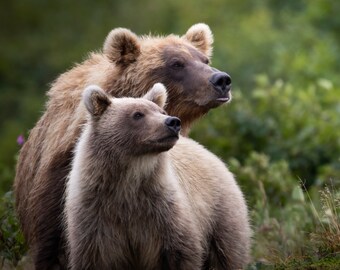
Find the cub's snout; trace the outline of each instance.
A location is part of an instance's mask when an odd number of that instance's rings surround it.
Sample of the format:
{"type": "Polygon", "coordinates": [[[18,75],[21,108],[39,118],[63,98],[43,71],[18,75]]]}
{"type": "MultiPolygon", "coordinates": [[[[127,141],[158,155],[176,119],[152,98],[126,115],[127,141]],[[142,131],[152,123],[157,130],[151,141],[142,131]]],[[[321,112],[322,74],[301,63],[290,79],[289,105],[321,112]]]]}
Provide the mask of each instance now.
{"type": "Polygon", "coordinates": [[[174,135],[178,136],[181,128],[181,122],[179,118],[175,117],[169,117],[165,119],[165,124],[168,128],[174,135]]]}

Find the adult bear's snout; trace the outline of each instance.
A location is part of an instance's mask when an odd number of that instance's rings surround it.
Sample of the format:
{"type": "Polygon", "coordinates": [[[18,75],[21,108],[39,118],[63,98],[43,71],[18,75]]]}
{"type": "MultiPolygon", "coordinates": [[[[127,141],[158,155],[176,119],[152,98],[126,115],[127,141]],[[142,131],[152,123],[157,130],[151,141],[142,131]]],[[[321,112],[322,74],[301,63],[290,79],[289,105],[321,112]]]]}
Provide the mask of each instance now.
{"type": "Polygon", "coordinates": [[[209,80],[212,85],[213,85],[214,89],[221,93],[221,94],[225,94],[229,92],[231,88],[231,78],[227,73],[219,71],[214,73],[209,80]]]}

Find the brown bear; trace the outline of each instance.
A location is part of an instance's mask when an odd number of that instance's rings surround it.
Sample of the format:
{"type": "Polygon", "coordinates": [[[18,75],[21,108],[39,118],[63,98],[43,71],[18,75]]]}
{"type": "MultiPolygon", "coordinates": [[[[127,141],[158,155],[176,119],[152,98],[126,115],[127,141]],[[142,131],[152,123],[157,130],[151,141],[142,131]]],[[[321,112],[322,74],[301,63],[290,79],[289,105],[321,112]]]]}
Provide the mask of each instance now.
{"type": "Polygon", "coordinates": [[[129,30],[120,28],[112,30],[105,41],[102,53],[92,53],[87,60],[61,75],[53,84],[48,93],[48,100],[44,114],[31,131],[28,139],[21,149],[17,165],[14,187],[16,199],[16,207],[23,232],[28,242],[36,269],[51,269],[56,265],[63,265],[63,228],[61,220],[63,205],[63,196],[66,178],[69,172],[75,144],[79,136],[81,128],[85,121],[85,109],[79,105],[83,89],[90,84],[97,84],[108,93],[116,97],[128,96],[135,97],[141,97],[156,82],[162,82],[168,89],[168,102],[165,108],[168,113],[181,118],[182,124],[182,134],[187,135],[193,121],[203,115],[211,109],[229,101],[230,97],[231,79],[227,74],[209,66],[209,60],[211,55],[213,38],[209,27],[204,24],[195,24],[182,36],[170,35],[165,37],[137,36],[129,30]]]}
{"type": "Polygon", "coordinates": [[[197,143],[189,139],[180,137],[179,146],[175,146],[180,128],[180,119],[166,115],[162,108],[166,98],[165,87],[157,83],[143,98],[118,98],[111,99],[98,86],[89,86],[84,92],[84,103],[89,113],[89,119],[85,126],[76,148],[66,192],[65,207],[65,219],[71,269],[183,269],[187,270],[206,269],[242,269],[249,260],[250,232],[246,206],[241,192],[232,176],[221,161],[197,143]]]}

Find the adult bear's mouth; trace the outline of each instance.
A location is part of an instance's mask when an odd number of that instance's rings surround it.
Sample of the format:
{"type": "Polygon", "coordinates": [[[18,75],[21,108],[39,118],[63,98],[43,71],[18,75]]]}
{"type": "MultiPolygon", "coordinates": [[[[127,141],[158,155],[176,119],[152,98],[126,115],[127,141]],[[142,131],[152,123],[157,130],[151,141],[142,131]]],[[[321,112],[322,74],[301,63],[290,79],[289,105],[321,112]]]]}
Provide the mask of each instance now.
{"type": "Polygon", "coordinates": [[[230,101],[230,97],[225,97],[223,98],[217,98],[216,101],[218,102],[225,103],[230,101]]]}
{"type": "Polygon", "coordinates": [[[232,97],[231,92],[229,92],[224,95],[220,95],[211,100],[207,105],[208,108],[215,108],[225,103],[229,103],[231,101],[232,97]]]}

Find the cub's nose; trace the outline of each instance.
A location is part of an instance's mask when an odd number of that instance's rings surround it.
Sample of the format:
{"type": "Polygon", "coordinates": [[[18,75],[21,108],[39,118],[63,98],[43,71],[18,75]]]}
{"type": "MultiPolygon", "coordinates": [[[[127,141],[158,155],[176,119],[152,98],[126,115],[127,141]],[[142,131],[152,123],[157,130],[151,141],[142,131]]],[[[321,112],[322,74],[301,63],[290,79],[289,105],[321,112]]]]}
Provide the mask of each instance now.
{"type": "Polygon", "coordinates": [[[166,117],[165,123],[169,129],[175,133],[177,136],[181,128],[181,122],[179,118],[175,117],[168,117],[167,119],[166,117]]]}
{"type": "Polygon", "coordinates": [[[216,90],[222,93],[226,93],[230,91],[231,87],[231,78],[227,73],[223,72],[216,72],[211,76],[210,80],[209,80],[216,90]]]}

